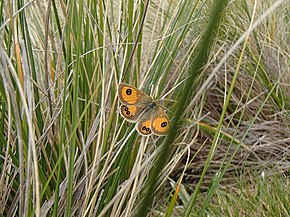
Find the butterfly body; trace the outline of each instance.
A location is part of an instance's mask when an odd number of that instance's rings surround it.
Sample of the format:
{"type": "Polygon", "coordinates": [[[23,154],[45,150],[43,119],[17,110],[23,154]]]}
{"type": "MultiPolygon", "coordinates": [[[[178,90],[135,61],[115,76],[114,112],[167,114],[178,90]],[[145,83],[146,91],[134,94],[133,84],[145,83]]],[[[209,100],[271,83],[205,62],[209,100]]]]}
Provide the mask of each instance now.
{"type": "Polygon", "coordinates": [[[120,108],[120,113],[126,120],[130,122],[137,123],[136,128],[139,133],[140,134],[145,136],[153,134],[161,136],[162,135],[166,135],[169,129],[169,119],[166,113],[161,106],[158,100],[152,100],[154,99],[142,91],[130,85],[124,83],[120,83],[118,89],[118,95],[119,99],[122,104],[120,108]]]}

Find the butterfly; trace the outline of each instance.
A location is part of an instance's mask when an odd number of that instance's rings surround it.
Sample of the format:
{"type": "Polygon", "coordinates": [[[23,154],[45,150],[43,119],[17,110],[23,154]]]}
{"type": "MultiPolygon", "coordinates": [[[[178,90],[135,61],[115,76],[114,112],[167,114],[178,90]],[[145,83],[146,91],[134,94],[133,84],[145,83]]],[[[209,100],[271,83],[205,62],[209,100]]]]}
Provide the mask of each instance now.
{"type": "Polygon", "coordinates": [[[120,112],[123,117],[128,121],[136,124],[136,128],[139,134],[144,136],[148,136],[152,134],[152,133],[159,136],[162,136],[167,134],[170,126],[169,121],[169,117],[161,106],[159,100],[155,100],[151,97],[142,91],[128,84],[120,83],[118,87],[118,95],[119,99],[122,104],[120,108],[120,112]]]}

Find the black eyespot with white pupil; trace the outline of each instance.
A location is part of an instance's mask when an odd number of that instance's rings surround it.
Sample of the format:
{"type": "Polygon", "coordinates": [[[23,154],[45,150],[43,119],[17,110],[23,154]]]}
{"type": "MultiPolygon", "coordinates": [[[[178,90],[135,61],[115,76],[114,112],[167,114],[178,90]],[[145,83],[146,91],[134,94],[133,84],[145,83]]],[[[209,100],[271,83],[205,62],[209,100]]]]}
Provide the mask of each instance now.
{"type": "Polygon", "coordinates": [[[163,128],[167,126],[167,122],[163,122],[162,124],[161,122],[161,127],[163,128]]]}
{"type": "Polygon", "coordinates": [[[147,132],[151,130],[145,126],[144,127],[143,125],[142,130],[148,131],[147,132]]]}
{"type": "Polygon", "coordinates": [[[131,95],[132,93],[132,89],[127,89],[126,92],[127,95],[131,95]]]}
{"type": "Polygon", "coordinates": [[[127,114],[129,117],[130,113],[129,108],[125,106],[123,107],[125,107],[124,110],[126,112],[126,116],[127,114]]]}

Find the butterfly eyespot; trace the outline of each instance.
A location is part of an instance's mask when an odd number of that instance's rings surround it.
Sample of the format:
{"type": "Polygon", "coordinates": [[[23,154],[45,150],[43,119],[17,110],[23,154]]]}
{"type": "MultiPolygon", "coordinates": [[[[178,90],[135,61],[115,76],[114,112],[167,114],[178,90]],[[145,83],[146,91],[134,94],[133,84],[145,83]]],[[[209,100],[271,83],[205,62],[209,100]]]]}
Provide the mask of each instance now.
{"type": "Polygon", "coordinates": [[[161,127],[163,127],[163,128],[167,126],[167,122],[163,122],[162,124],[161,122],[161,127]]]}
{"type": "Polygon", "coordinates": [[[142,130],[146,130],[145,131],[148,129],[144,126],[143,125],[142,130]]]}
{"type": "Polygon", "coordinates": [[[124,107],[126,108],[123,110],[128,111],[129,110],[128,107],[124,107]]]}
{"type": "Polygon", "coordinates": [[[127,89],[126,92],[127,95],[131,95],[132,93],[132,89],[127,89]]]}
{"type": "Polygon", "coordinates": [[[148,128],[146,128],[147,133],[149,131],[151,130],[148,128]]]}
{"type": "Polygon", "coordinates": [[[128,111],[125,113],[128,115],[130,115],[130,112],[128,111]]]}

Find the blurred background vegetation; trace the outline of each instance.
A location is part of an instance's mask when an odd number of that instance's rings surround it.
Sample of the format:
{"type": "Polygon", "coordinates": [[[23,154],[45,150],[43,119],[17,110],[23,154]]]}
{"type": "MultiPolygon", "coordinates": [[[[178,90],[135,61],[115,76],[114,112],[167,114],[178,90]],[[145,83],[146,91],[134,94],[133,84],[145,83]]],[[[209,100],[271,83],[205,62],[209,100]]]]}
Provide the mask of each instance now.
{"type": "Polygon", "coordinates": [[[117,1],[51,1],[4,1],[0,3],[0,74],[0,215],[5,216],[132,216],[140,214],[157,216],[289,216],[290,118],[290,78],[290,0],[249,1],[215,1],[211,0],[179,1],[135,1],[131,0],[117,1]],[[141,89],[156,99],[161,99],[174,125],[168,137],[141,137],[136,131],[133,124],[125,121],[119,114],[119,104],[116,93],[119,82],[129,83],[141,89]],[[152,179],[152,170],[156,165],[158,177],[152,179]],[[163,165],[156,164],[160,158],[163,165]]]}

